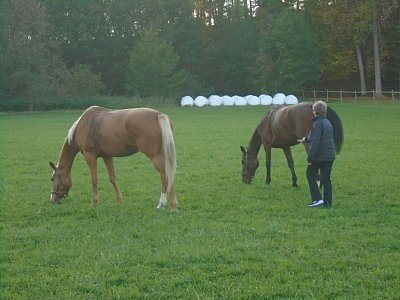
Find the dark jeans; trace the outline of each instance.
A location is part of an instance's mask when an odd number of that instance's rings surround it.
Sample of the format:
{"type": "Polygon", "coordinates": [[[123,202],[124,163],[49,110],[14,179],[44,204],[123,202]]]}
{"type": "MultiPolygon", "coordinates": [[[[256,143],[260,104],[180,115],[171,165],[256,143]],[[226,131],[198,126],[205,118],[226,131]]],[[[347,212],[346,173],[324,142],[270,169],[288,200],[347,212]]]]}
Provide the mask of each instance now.
{"type": "Polygon", "coordinates": [[[310,190],[311,197],[312,201],[320,200],[323,199],[327,206],[332,206],[332,195],[331,172],[333,164],[333,161],[315,161],[311,163],[313,164],[307,166],[306,174],[310,190]],[[324,197],[322,198],[321,194],[317,184],[317,180],[321,180],[323,186],[324,192],[324,197]],[[319,169],[321,174],[321,179],[318,173],[319,169]]]}

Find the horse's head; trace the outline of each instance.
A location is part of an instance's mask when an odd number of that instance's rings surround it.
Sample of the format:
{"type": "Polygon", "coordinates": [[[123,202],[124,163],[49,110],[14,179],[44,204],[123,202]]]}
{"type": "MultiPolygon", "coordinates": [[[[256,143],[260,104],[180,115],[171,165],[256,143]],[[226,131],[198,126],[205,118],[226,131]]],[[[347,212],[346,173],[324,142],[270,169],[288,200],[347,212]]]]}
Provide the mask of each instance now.
{"type": "Polygon", "coordinates": [[[49,162],[50,167],[54,170],[51,180],[52,182],[52,189],[50,197],[50,201],[54,202],[55,203],[60,203],[61,199],[67,197],[68,195],[69,190],[71,186],[71,181],[62,177],[60,168],[53,163],[54,162],[49,162]]]}
{"type": "Polygon", "coordinates": [[[242,181],[245,183],[250,184],[252,179],[254,177],[257,167],[258,169],[259,163],[257,157],[258,156],[250,157],[249,157],[247,149],[242,146],[240,146],[242,153],[242,181]]]}

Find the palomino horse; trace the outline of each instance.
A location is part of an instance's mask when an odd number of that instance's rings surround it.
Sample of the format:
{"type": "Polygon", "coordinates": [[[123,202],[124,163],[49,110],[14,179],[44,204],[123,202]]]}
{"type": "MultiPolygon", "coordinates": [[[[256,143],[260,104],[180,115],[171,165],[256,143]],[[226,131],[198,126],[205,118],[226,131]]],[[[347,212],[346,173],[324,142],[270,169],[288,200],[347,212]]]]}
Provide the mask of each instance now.
{"type": "Polygon", "coordinates": [[[53,162],[49,163],[54,172],[52,176],[52,184],[51,201],[58,202],[67,195],[72,183],[71,176],[71,169],[76,154],[80,151],[83,155],[90,169],[93,193],[92,200],[95,205],[99,200],[97,166],[97,158],[102,157],[108,171],[110,181],[114,187],[117,201],[122,203],[122,196],[116,178],[113,157],[119,157],[128,156],[141,151],[151,160],[161,177],[162,188],[158,208],[163,208],[166,204],[168,192],[172,209],[176,209],[177,202],[174,187],[174,180],[176,168],[176,160],[175,145],[172,132],[172,128],[168,116],[152,109],[146,108],[140,108],[117,110],[112,110],[96,106],[92,106],[85,111],[69,130],[60,154],[59,161],[56,166],[53,162]]]}
{"type": "MultiPolygon", "coordinates": [[[[291,106],[273,106],[270,111],[266,114],[256,128],[251,138],[247,148],[241,146],[242,156],[242,181],[246,183],[250,183],[255,174],[255,172],[259,165],[257,156],[262,144],[266,154],[266,183],[269,184],[271,180],[271,148],[279,148],[283,149],[292,177],[292,186],[297,187],[297,177],[294,168],[294,164],[291,152],[291,146],[299,144],[298,140],[308,135],[312,127],[314,116],[312,110],[312,103],[301,103],[291,106]]],[[[337,114],[332,108],[328,107],[327,114],[327,118],[332,124],[334,131],[334,140],[336,152],[339,153],[343,143],[343,129],[341,120],[337,114]]],[[[309,144],[304,143],[307,154],[309,152],[309,144]]]]}

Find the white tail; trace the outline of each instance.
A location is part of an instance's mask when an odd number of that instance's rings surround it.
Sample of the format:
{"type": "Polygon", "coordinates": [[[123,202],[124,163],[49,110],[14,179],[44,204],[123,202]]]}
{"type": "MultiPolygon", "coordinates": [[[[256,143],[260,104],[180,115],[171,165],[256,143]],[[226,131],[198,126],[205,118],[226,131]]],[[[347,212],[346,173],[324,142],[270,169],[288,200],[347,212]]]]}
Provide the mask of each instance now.
{"type": "Polygon", "coordinates": [[[173,184],[176,170],[176,156],[175,145],[173,136],[169,120],[167,115],[163,114],[158,116],[159,125],[160,125],[162,136],[162,147],[164,162],[165,170],[165,174],[167,182],[167,192],[169,193],[173,184]]]}

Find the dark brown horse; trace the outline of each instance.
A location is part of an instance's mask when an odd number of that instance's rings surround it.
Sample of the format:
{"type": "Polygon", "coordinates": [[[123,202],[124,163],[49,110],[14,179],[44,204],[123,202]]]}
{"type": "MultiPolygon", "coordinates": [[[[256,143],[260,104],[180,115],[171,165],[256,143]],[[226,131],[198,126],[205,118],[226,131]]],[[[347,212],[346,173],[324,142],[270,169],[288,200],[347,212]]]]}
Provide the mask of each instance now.
{"type": "Polygon", "coordinates": [[[51,201],[58,202],[67,195],[72,185],[71,170],[74,159],[78,152],[82,153],[89,167],[91,173],[93,194],[92,198],[94,205],[99,201],[97,166],[97,158],[102,157],[108,171],[110,181],[114,187],[117,201],[122,203],[122,196],[118,186],[112,157],[120,157],[132,155],[139,151],[145,154],[153,163],[161,178],[161,193],[158,208],[163,208],[167,200],[167,192],[169,195],[172,209],[176,208],[177,201],[174,189],[174,180],[176,168],[176,156],[172,128],[168,116],[152,109],[144,108],[113,110],[94,106],[87,109],[75,123],[70,128],[61,151],[58,164],[49,163],[54,172],[52,176],[52,184],[51,201]]]}
{"type": "MultiPolygon", "coordinates": [[[[259,165],[257,156],[262,144],[266,154],[266,182],[268,185],[271,181],[271,148],[281,148],[285,155],[292,177],[292,186],[297,187],[297,177],[294,168],[294,163],[290,147],[299,144],[298,140],[308,135],[312,127],[314,116],[312,110],[312,103],[300,103],[292,106],[273,106],[269,112],[264,117],[255,129],[247,148],[241,146],[242,156],[242,181],[246,183],[250,183],[259,165]]],[[[332,108],[328,107],[327,116],[333,127],[334,131],[334,141],[337,153],[340,152],[343,142],[343,129],[341,120],[337,114],[332,108]]],[[[304,143],[307,154],[309,152],[309,144],[304,143]]]]}

